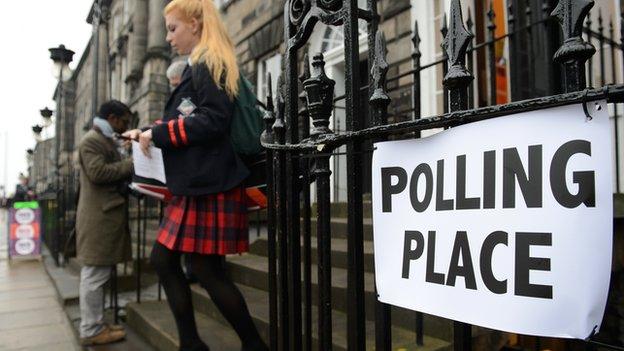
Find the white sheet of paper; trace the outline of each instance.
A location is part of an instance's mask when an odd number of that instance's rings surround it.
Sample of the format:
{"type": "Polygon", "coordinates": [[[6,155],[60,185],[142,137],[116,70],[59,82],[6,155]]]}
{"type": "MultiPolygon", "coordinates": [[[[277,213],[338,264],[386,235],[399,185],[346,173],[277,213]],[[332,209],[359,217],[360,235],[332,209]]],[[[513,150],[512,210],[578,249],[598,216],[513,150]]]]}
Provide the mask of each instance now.
{"type": "Polygon", "coordinates": [[[162,154],[162,150],[153,146],[149,148],[151,158],[146,157],[141,150],[138,142],[132,141],[134,170],[135,174],[142,177],[147,178],[155,179],[164,183],[166,182],[164,166],[162,154]]]}

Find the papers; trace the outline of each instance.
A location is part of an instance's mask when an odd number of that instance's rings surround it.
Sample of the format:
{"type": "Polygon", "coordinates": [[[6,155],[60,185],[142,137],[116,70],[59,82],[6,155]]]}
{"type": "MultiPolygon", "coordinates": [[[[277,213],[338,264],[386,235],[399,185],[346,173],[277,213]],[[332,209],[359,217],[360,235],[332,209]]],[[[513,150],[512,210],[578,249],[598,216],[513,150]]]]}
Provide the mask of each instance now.
{"type": "Polygon", "coordinates": [[[138,142],[133,141],[132,144],[133,155],[134,171],[136,175],[146,178],[155,179],[165,184],[166,182],[163,159],[161,149],[151,146],[149,150],[150,152],[151,158],[146,157],[141,150],[138,142]]]}

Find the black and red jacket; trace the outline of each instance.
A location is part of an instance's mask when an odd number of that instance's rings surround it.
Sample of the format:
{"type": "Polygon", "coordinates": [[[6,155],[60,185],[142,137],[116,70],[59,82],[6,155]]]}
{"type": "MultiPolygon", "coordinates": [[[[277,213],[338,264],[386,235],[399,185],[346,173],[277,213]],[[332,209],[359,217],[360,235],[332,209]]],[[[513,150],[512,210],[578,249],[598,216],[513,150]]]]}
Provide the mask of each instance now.
{"type": "Polygon", "coordinates": [[[172,93],[165,107],[164,117],[161,123],[152,127],[153,142],[157,147],[162,148],[168,189],[175,195],[194,196],[218,193],[232,189],[242,183],[250,172],[236,154],[229,139],[230,129],[234,108],[234,103],[228,97],[224,90],[217,86],[205,64],[197,64],[191,69],[188,65],[183,74],[181,82],[172,93]],[[190,98],[196,108],[191,116],[184,118],[178,108],[184,98],[190,98]]]}

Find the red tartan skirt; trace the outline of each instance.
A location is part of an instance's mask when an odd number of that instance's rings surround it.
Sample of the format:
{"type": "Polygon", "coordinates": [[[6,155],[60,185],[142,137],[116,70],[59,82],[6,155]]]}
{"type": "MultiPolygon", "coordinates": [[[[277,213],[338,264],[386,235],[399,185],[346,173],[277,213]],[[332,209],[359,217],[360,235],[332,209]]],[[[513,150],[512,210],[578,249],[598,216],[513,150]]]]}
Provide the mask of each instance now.
{"type": "Polygon", "coordinates": [[[249,248],[248,223],[247,216],[247,200],[244,187],[241,186],[228,191],[215,194],[196,196],[174,196],[166,207],[163,219],[160,224],[157,241],[171,250],[190,253],[226,255],[247,252],[249,248]]]}

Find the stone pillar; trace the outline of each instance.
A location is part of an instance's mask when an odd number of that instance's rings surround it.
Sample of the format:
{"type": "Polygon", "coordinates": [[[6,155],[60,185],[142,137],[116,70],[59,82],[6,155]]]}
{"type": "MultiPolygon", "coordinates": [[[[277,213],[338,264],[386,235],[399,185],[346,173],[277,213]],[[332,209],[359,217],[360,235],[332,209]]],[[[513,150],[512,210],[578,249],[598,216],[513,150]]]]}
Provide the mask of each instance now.
{"type": "Polygon", "coordinates": [[[130,101],[131,106],[135,101],[136,91],[143,75],[143,61],[145,57],[147,47],[148,5],[147,0],[133,0],[132,5],[132,31],[129,36],[128,41],[128,54],[127,56],[129,68],[129,74],[125,82],[128,86],[130,101]]]}
{"type": "Polygon", "coordinates": [[[169,54],[169,46],[166,40],[166,31],[165,22],[163,14],[163,10],[166,4],[166,0],[149,0],[149,5],[148,12],[149,16],[148,25],[148,32],[147,41],[148,51],[151,55],[160,53],[160,54],[164,53],[169,54]]]}
{"type": "Polygon", "coordinates": [[[170,47],[166,41],[166,30],[163,10],[166,4],[166,0],[149,0],[148,13],[147,51],[145,65],[143,69],[143,85],[147,92],[145,96],[146,102],[143,114],[140,115],[140,125],[146,125],[157,119],[162,118],[164,107],[169,94],[169,88],[166,76],[166,70],[171,60],[171,52],[170,47]]]}
{"type": "Polygon", "coordinates": [[[102,21],[98,29],[99,41],[99,47],[97,48],[98,62],[98,74],[97,91],[98,93],[96,110],[99,110],[99,105],[111,98],[108,93],[109,89],[109,58],[107,38],[108,40],[107,29],[109,17],[109,9],[105,6],[102,11],[102,21]]]}

